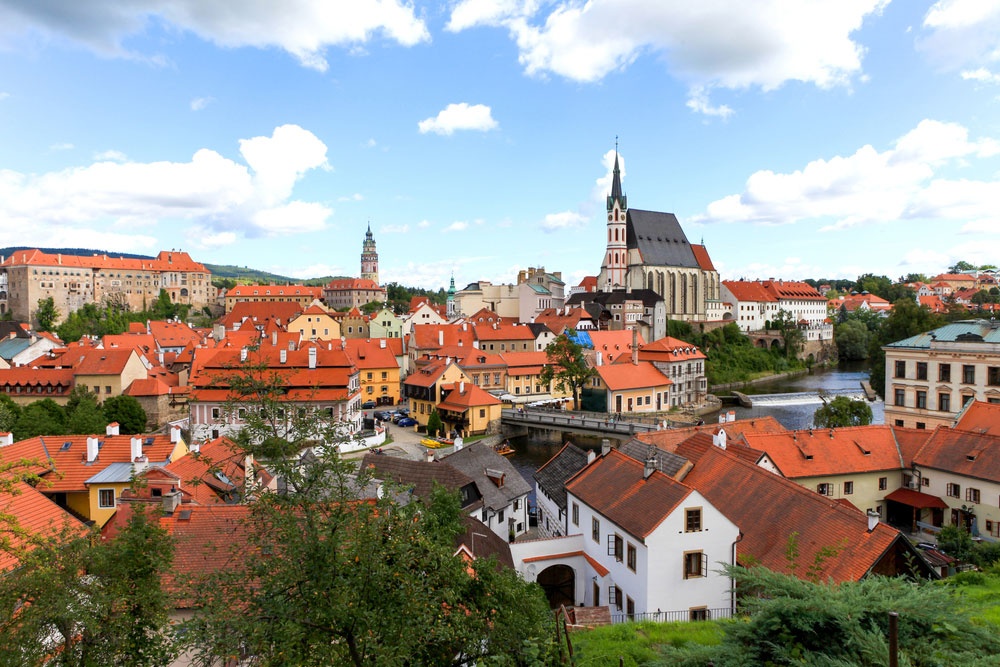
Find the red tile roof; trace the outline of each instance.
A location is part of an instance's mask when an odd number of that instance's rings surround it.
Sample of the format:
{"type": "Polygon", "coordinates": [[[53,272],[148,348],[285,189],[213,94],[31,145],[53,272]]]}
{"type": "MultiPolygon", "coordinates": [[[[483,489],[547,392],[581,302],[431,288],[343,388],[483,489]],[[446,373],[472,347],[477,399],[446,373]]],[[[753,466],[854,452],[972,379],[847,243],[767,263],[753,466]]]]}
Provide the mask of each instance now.
{"type": "Polygon", "coordinates": [[[441,409],[456,412],[463,412],[473,407],[500,405],[501,401],[476,385],[466,382],[464,386],[464,390],[460,390],[460,383],[441,386],[441,390],[450,392],[437,406],[441,409]]]}
{"type": "Polygon", "coordinates": [[[429,387],[435,384],[445,371],[450,364],[445,360],[434,360],[418,370],[412,373],[405,379],[404,384],[407,385],[421,387],[429,387]]]}
{"type": "Polygon", "coordinates": [[[7,256],[0,266],[58,266],[100,269],[140,270],[208,273],[204,265],[193,261],[187,253],[175,251],[161,251],[155,259],[142,259],[118,257],[110,257],[106,254],[79,255],[49,254],[37,249],[18,250],[7,256]]]}
{"type": "Polygon", "coordinates": [[[883,424],[833,429],[811,429],[772,434],[748,434],[744,436],[750,447],[765,452],[784,477],[791,479],[865,472],[879,472],[889,470],[900,470],[903,466],[902,458],[891,428],[883,424]]]}
{"type": "Polygon", "coordinates": [[[410,346],[421,350],[436,349],[448,345],[458,345],[460,340],[463,347],[473,348],[474,334],[471,327],[466,327],[456,324],[414,324],[410,340],[410,346]]]}
{"type": "Polygon", "coordinates": [[[235,329],[245,320],[262,326],[270,320],[279,321],[285,325],[303,310],[303,306],[296,302],[260,301],[262,302],[238,302],[234,304],[232,310],[222,318],[221,322],[227,330],[235,329]]]}
{"type": "Polygon", "coordinates": [[[602,380],[610,390],[615,391],[661,387],[671,385],[672,381],[668,378],[650,362],[641,361],[637,364],[626,363],[618,364],[604,364],[595,367],[602,380]]]}
{"type": "Polygon", "coordinates": [[[691,248],[700,269],[707,271],[715,271],[715,268],[705,246],[698,244],[691,244],[691,248]]]}
{"type": "Polygon", "coordinates": [[[996,435],[945,428],[937,428],[914,458],[914,465],[951,472],[960,475],[1000,483],[1000,435],[996,435]]]}
{"type": "Polygon", "coordinates": [[[139,357],[135,349],[98,349],[94,348],[67,353],[66,360],[72,364],[76,375],[96,375],[113,376],[122,374],[133,356],[139,357]]]}
{"type": "Polygon", "coordinates": [[[521,325],[516,325],[505,322],[504,323],[488,325],[486,324],[478,324],[474,325],[475,337],[480,341],[534,341],[535,336],[530,327],[521,325]]]}
{"type": "Polygon", "coordinates": [[[776,296],[764,288],[760,282],[756,281],[744,281],[722,281],[723,285],[727,288],[734,298],[741,302],[774,302],[777,300],[776,296]]]}
{"type": "Polygon", "coordinates": [[[798,552],[796,575],[805,576],[807,569],[818,565],[818,580],[840,582],[861,580],[901,538],[897,530],[881,522],[869,533],[866,515],[743,460],[715,446],[704,453],[684,480],[685,484],[697,490],[739,527],[743,537],[738,546],[738,561],[745,563],[756,563],[778,572],[790,572],[788,554],[789,540],[794,534],[798,552]],[[822,558],[821,549],[840,548],[839,554],[832,558],[822,558]]]}
{"type": "Polygon", "coordinates": [[[330,281],[323,289],[329,291],[350,291],[354,290],[381,291],[386,291],[373,280],[364,278],[346,278],[344,279],[335,279],[330,281]]]}
{"type": "Polygon", "coordinates": [[[358,369],[373,369],[398,368],[398,363],[395,355],[388,343],[388,339],[346,339],[346,349],[358,369]],[[383,348],[381,341],[387,341],[383,348]]]}
{"type": "Polygon", "coordinates": [[[730,444],[746,433],[771,433],[782,432],[786,430],[773,416],[766,416],[757,418],[738,420],[721,424],[710,423],[699,426],[676,429],[668,429],[660,431],[639,434],[636,438],[645,443],[652,444],[666,451],[675,452],[679,445],[697,433],[707,433],[714,436],[721,427],[725,430],[730,444]]]}
{"type": "Polygon", "coordinates": [[[0,512],[5,518],[0,524],[0,572],[5,572],[14,568],[19,562],[18,554],[24,549],[30,550],[32,546],[32,538],[54,537],[64,530],[76,535],[84,535],[87,531],[86,526],[37,490],[25,483],[17,483],[11,492],[0,493],[0,512]]]}
{"type": "Polygon", "coordinates": [[[991,435],[1000,435],[1000,404],[994,404],[984,401],[977,400],[966,406],[959,416],[955,423],[955,428],[964,431],[987,433],[991,435]]]}
{"type": "Polygon", "coordinates": [[[272,297],[308,297],[319,300],[323,298],[323,288],[316,286],[292,285],[285,286],[269,285],[237,285],[226,292],[226,297],[250,298],[267,296],[272,297]]]}
{"type": "Polygon", "coordinates": [[[672,362],[679,362],[702,359],[707,359],[706,355],[693,345],[682,340],[668,336],[640,346],[638,359],[642,360],[672,362]]]}
{"type": "Polygon", "coordinates": [[[644,464],[616,450],[612,450],[607,454],[598,458],[566,482],[566,491],[579,498],[590,507],[634,536],[644,538],[651,534],[684,500],[692,492],[689,487],[658,471],[644,478],[644,464]]]}

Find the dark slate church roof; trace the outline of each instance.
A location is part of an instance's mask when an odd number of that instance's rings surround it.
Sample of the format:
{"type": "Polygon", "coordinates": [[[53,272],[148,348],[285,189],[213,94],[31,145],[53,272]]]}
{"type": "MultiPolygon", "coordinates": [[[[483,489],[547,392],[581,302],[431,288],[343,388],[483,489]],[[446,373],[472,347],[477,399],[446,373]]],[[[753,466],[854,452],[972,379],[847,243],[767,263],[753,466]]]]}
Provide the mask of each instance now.
{"type": "Polygon", "coordinates": [[[565,486],[566,481],[586,466],[588,456],[586,452],[571,443],[567,442],[559,452],[533,474],[539,488],[556,503],[559,508],[565,510],[567,505],[565,486]]]}
{"type": "Polygon", "coordinates": [[[687,459],[679,455],[657,448],[655,446],[633,439],[621,445],[619,450],[630,457],[644,463],[651,456],[655,459],[655,468],[671,477],[676,479],[678,474],[688,463],[687,459]]]}
{"type": "Polygon", "coordinates": [[[698,269],[699,265],[694,252],[675,215],[671,213],[654,212],[631,208],[627,212],[627,248],[638,249],[641,255],[643,264],[650,266],[666,266],[698,269]]]}

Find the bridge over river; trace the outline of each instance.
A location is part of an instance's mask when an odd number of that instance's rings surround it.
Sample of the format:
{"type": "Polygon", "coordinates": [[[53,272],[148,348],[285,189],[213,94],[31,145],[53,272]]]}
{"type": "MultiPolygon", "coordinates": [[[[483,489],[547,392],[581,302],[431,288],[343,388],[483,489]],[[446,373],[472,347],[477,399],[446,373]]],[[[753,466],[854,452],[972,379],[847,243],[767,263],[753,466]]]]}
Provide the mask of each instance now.
{"type": "Polygon", "coordinates": [[[518,409],[504,409],[500,415],[505,434],[514,436],[519,435],[529,435],[532,430],[602,437],[626,440],[637,434],[682,425],[666,419],[659,419],[634,415],[627,419],[615,420],[601,413],[587,413],[557,410],[539,410],[527,408],[522,410],[518,409]]]}

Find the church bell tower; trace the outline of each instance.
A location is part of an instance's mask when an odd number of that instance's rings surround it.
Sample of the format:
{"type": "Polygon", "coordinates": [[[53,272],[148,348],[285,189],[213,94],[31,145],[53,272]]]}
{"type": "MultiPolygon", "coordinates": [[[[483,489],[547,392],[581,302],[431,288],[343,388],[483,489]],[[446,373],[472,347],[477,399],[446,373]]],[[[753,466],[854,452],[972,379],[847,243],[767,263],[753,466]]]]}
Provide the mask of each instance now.
{"type": "Polygon", "coordinates": [[[370,279],[379,285],[378,270],[378,255],[376,249],[376,243],[373,238],[369,223],[363,244],[363,250],[361,256],[361,279],[370,279]]]}
{"type": "Polygon", "coordinates": [[[626,276],[628,268],[626,234],[627,197],[622,190],[617,145],[617,140],[611,193],[607,197],[607,246],[601,269],[599,289],[609,292],[626,286],[626,276]]]}

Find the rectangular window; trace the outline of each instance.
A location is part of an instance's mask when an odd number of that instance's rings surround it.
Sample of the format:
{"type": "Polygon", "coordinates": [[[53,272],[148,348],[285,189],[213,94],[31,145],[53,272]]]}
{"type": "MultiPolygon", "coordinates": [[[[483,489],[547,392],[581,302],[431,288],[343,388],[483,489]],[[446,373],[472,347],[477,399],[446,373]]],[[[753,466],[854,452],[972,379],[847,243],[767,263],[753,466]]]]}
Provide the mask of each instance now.
{"type": "Polygon", "coordinates": [[[820,495],[829,496],[833,496],[834,486],[832,483],[821,483],[817,485],[817,491],[820,495]]]}
{"type": "Polygon", "coordinates": [[[887,488],[887,477],[880,477],[878,480],[878,489],[881,490],[886,490],[887,488]]]}
{"type": "Polygon", "coordinates": [[[979,489],[975,488],[967,488],[966,493],[966,500],[973,503],[980,503],[980,493],[979,489]]]}
{"type": "Polygon", "coordinates": [[[942,393],[938,395],[938,410],[944,412],[950,412],[950,395],[946,393],[942,393]]]}
{"type": "Polygon", "coordinates": [[[579,505],[574,502],[572,506],[572,523],[577,526],[579,525],[579,505]]]}
{"type": "Polygon", "coordinates": [[[219,419],[221,414],[221,410],[217,407],[213,407],[211,410],[211,414],[213,419],[219,419]]]}
{"type": "Polygon", "coordinates": [[[894,377],[899,378],[905,378],[905,374],[906,362],[898,360],[895,363],[895,372],[894,377]]]}
{"type": "Polygon", "coordinates": [[[592,520],[592,538],[594,541],[599,543],[600,539],[600,524],[599,520],[595,516],[592,520]]]}
{"type": "Polygon", "coordinates": [[[853,481],[845,481],[844,484],[844,494],[847,495],[853,494],[853,481]]]}
{"type": "Polygon", "coordinates": [[[975,384],[975,365],[963,365],[963,378],[962,382],[965,384],[975,384]]]}
{"type": "Polygon", "coordinates": [[[916,407],[919,409],[926,409],[927,405],[927,392],[919,390],[916,393],[916,407]]]}
{"type": "Polygon", "coordinates": [[[939,369],[939,381],[944,382],[951,382],[951,364],[939,364],[938,371],[939,369]]]}
{"type": "Polygon", "coordinates": [[[112,389],[111,386],[106,386],[105,388],[105,392],[106,394],[110,394],[112,393],[112,389]]]}
{"type": "Polygon", "coordinates": [[[635,612],[635,605],[634,600],[630,597],[626,595],[626,612],[630,620],[633,619],[635,612]]]}
{"type": "Polygon", "coordinates": [[[898,388],[894,390],[894,405],[899,406],[905,406],[905,391],[898,388]]]}
{"type": "Polygon", "coordinates": [[[928,366],[927,362],[916,362],[916,380],[927,380],[927,374],[928,366]]]}
{"type": "Polygon", "coordinates": [[[99,489],[99,508],[106,509],[115,507],[115,493],[114,489],[99,489]]]}
{"type": "Polygon", "coordinates": [[[630,543],[627,546],[627,566],[631,571],[636,572],[636,566],[637,556],[636,547],[630,543]]]}
{"type": "Polygon", "coordinates": [[[707,576],[708,566],[707,556],[700,550],[695,552],[686,552],[683,554],[684,564],[684,579],[697,578],[707,576]]]}
{"type": "Polygon", "coordinates": [[[608,556],[614,556],[616,561],[621,562],[624,556],[623,549],[624,544],[621,536],[617,534],[612,535],[609,533],[607,547],[608,545],[608,556]]]}
{"type": "Polygon", "coordinates": [[[701,508],[685,509],[685,532],[700,532],[702,529],[702,512],[701,508]]]}
{"type": "Polygon", "coordinates": [[[988,367],[988,385],[993,386],[1000,386],[1000,367],[994,367],[990,366],[992,367],[988,367]]]}
{"type": "Polygon", "coordinates": [[[693,608],[689,610],[689,620],[693,622],[702,621],[707,621],[710,617],[708,608],[693,608]]]}

